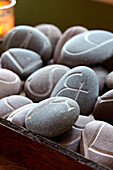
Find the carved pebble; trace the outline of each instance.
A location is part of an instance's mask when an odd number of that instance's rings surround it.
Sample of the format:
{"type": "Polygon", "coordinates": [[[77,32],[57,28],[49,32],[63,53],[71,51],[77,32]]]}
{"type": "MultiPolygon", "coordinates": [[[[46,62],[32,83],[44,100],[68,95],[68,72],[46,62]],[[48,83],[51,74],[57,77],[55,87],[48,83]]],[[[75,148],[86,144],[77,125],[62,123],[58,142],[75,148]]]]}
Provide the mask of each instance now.
{"type": "Polygon", "coordinates": [[[22,84],[20,79],[18,75],[15,73],[7,69],[0,69],[0,99],[4,97],[6,97],[12,95],[19,94],[22,88],[22,84]]]}
{"type": "Polygon", "coordinates": [[[52,49],[50,41],[47,36],[45,36],[42,32],[38,30],[33,27],[29,26],[25,26],[21,25],[15,27],[8,32],[3,40],[3,50],[5,51],[11,48],[23,48],[28,49],[34,51],[39,54],[44,62],[47,62],[51,56],[52,49]]]}
{"type": "Polygon", "coordinates": [[[7,118],[7,120],[20,126],[26,127],[25,126],[25,117],[28,113],[31,108],[37,104],[33,103],[30,103],[32,104],[27,104],[21,107],[20,107],[12,112],[7,118]]]}
{"type": "Polygon", "coordinates": [[[62,34],[61,30],[56,26],[52,24],[41,24],[36,26],[35,27],[35,28],[44,33],[49,39],[51,43],[52,47],[52,52],[53,52],[58,40],[59,40],[62,34]]]}
{"type": "Polygon", "coordinates": [[[113,126],[105,122],[99,121],[92,121],[86,125],[85,129],[82,134],[82,138],[80,148],[81,154],[85,156],[86,158],[98,163],[103,164],[103,165],[109,167],[107,168],[113,169],[113,126]]]}
{"type": "Polygon", "coordinates": [[[80,108],[80,113],[84,115],[88,115],[91,114],[92,111],[95,103],[97,99],[99,91],[99,87],[98,80],[96,74],[92,69],[85,66],[80,66],[76,67],[67,72],[59,81],[56,85],[52,92],[51,97],[58,96],[63,96],[71,98],[75,100],[79,104],[80,108]]]}
{"type": "Polygon", "coordinates": [[[60,54],[63,46],[66,42],[67,41],[74,36],[75,36],[81,33],[88,31],[85,27],[79,26],[73,26],[69,28],[68,28],[62,35],[60,39],[58,41],[55,48],[53,58],[54,58],[54,62],[57,63],[61,63],[60,58],[60,54]]]}
{"type": "Polygon", "coordinates": [[[71,126],[73,127],[64,133],[56,137],[50,139],[53,141],[63,146],[68,149],[73,150],[75,152],[79,152],[79,148],[81,137],[81,135],[82,131],[78,129],[73,126],[71,126]]]}
{"type": "Polygon", "coordinates": [[[79,115],[80,111],[79,105],[74,100],[64,97],[54,97],[42,101],[32,108],[26,116],[25,121],[25,125],[28,131],[29,130],[30,130],[36,133],[49,138],[57,136],[63,133],[71,128],[72,126],[76,121],[79,115]]]}
{"type": "Polygon", "coordinates": [[[56,137],[51,139],[53,141],[54,141],[59,144],[67,148],[76,152],[80,152],[80,146],[81,134],[85,127],[87,123],[88,123],[94,120],[93,116],[91,115],[92,116],[87,116],[79,115],[78,119],[77,120],[74,125],[73,125],[71,129],[70,129],[64,133],[56,137]]]}
{"type": "Polygon", "coordinates": [[[3,118],[7,118],[12,112],[20,107],[21,107],[28,104],[32,103],[32,102],[29,98],[19,95],[14,95],[6,97],[5,97],[0,100],[0,117],[3,118]]]}
{"type": "Polygon", "coordinates": [[[95,105],[93,113],[95,119],[105,121],[113,125],[113,90],[110,90],[104,94],[98,98],[98,99],[95,105]]]}
{"type": "Polygon", "coordinates": [[[70,70],[68,67],[62,65],[58,65],[56,64],[54,65],[46,66],[36,71],[28,77],[28,78],[25,83],[25,92],[26,96],[35,102],[38,102],[49,97],[50,97],[50,95],[54,87],[62,76],[70,70]]]}
{"type": "Polygon", "coordinates": [[[43,63],[39,55],[36,53],[30,50],[19,48],[14,48],[10,49],[5,52],[1,55],[1,62],[2,68],[5,68],[11,70],[17,74],[18,74],[21,79],[25,79],[26,78],[35,71],[42,67],[43,63]]]}
{"type": "Polygon", "coordinates": [[[90,30],[92,31],[88,31],[75,36],[68,40],[64,45],[62,49],[60,57],[61,57],[61,63],[70,67],[73,67],[79,65],[89,65],[98,64],[104,62],[109,59],[112,58],[113,54],[113,35],[111,32],[100,30],[90,30]]]}

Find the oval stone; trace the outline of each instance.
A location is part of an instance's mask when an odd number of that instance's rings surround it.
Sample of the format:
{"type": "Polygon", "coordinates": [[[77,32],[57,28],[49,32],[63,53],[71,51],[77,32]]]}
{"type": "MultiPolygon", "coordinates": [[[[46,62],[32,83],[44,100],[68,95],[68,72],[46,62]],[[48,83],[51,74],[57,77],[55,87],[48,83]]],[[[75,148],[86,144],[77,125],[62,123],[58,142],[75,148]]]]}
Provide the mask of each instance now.
{"type": "Polygon", "coordinates": [[[12,95],[19,94],[22,88],[22,83],[18,75],[15,73],[7,69],[0,69],[0,98],[1,98],[12,95]]]}
{"type": "Polygon", "coordinates": [[[105,122],[99,121],[92,121],[86,125],[85,129],[82,134],[82,138],[80,146],[80,153],[87,158],[97,163],[99,163],[103,165],[109,167],[107,168],[113,169],[113,126],[105,122]]]}
{"type": "Polygon", "coordinates": [[[33,103],[30,103],[32,104],[27,104],[23,106],[20,107],[12,112],[7,118],[7,120],[20,126],[26,127],[25,126],[25,117],[28,113],[31,108],[37,104],[33,103]]]}
{"type": "Polygon", "coordinates": [[[53,52],[57,43],[57,42],[60,38],[62,34],[61,30],[56,26],[52,24],[38,24],[40,25],[35,26],[35,28],[44,33],[49,39],[51,43],[52,47],[52,52],[53,52]]]}
{"type": "Polygon", "coordinates": [[[28,131],[29,130],[30,130],[36,133],[49,138],[57,136],[69,130],[76,121],[79,115],[80,111],[79,105],[74,100],[64,97],[54,97],[42,101],[32,108],[26,116],[25,121],[25,125],[28,131]]]}
{"type": "Polygon", "coordinates": [[[21,107],[28,104],[32,103],[32,101],[26,97],[19,95],[14,95],[6,97],[5,97],[0,100],[0,117],[3,118],[7,118],[12,112],[20,107],[21,107]]]}
{"type": "Polygon", "coordinates": [[[25,79],[26,78],[35,71],[42,67],[43,63],[40,56],[36,53],[30,50],[19,48],[14,48],[10,49],[5,52],[1,55],[1,62],[2,68],[5,68],[11,70],[17,74],[18,74],[21,79],[25,79]]]}
{"type": "Polygon", "coordinates": [[[61,63],[60,54],[63,46],[66,42],[67,41],[74,36],[75,36],[81,33],[88,31],[85,27],[79,26],[73,26],[69,28],[65,30],[65,31],[62,35],[60,39],[58,41],[55,48],[53,58],[54,58],[54,62],[57,63],[61,63]]]}
{"type": "Polygon", "coordinates": [[[44,62],[47,62],[51,56],[52,49],[50,41],[47,36],[45,36],[42,32],[38,30],[33,27],[29,26],[25,26],[21,25],[15,27],[8,32],[3,40],[3,50],[5,51],[11,48],[23,48],[28,49],[34,51],[39,54],[44,62]]]}
{"type": "Polygon", "coordinates": [[[95,105],[93,113],[95,119],[104,121],[109,123],[113,125],[113,90],[110,90],[104,94],[98,98],[98,99],[95,105]]]}
{"type": "Polygon", "coordinates": [[[79,104],[80,108],[80,113],[84,115],[88,115],[91,114],[92,111],[95,103],[98,97],[99,89],[99,85],[98,80],[96,74],[92,69],[85,66],[80,66],[76,67],[67,72],[59,81],[56,85],[52,92],[51,97],[58,96],[63,96],[71,98],[77,102],[79,104]]]}
{"type": "Polygon", "coordinates": [[[100,63],[104,62],[109,59],[113,56],[113,35],[111,32],[100,30],[90,30],[92,31],[88,31],[75,36],[68,40],[64,45],[61,52],[61,60],[62,64],[72,67],[79,65],[91,65],[100,63]]]}
{"type": "Polygon", "coordinates": [[[28,77],[28,78],[25,83],[25,93],[27,97],[28,97],[35,102],[38,102],[49,97],[50,97],[52,91],[55,86],[62,76],[70,70],[68,67],[61,65],[53,64],[55,65],[46,66],[36,71],[28,77]]]}

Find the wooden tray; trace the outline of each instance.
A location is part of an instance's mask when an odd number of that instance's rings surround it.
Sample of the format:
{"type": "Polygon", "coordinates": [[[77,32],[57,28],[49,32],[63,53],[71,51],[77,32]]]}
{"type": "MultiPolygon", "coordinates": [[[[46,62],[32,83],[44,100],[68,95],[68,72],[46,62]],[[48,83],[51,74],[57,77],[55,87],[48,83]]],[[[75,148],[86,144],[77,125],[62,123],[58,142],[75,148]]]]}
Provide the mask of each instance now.
{"type": "Polygon", "coordinates": [[[74,170],[88,170],[93,169],[102,170],[107,170],[110,168],[107,168],[85,158],[81,155],[65,148],[48,139],[41,136],[28,131],[24,128],[11,123],[8,121],[0,118],[0,170],[22,170],[20,169],[25,170],[33,169],[31,170],[49,169],[53,169],[74,170]]]}

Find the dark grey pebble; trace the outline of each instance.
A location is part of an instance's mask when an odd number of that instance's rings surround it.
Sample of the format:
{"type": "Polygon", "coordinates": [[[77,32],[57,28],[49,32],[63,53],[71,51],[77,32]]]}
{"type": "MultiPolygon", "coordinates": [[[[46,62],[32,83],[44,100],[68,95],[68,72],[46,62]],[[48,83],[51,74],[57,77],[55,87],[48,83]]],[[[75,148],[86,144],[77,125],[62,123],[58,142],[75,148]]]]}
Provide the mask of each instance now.
{"type": "Polygon", "coordinates": [[[95,103],[98,97],[99,91],[99,86],[98,79],[95,72],[92,69],[85,66],[80,66],[76,67],[67,72],[59,81],[56,85],[52,92],[51,97],[58,96],[63,96],[71,98],[77,102],[79,104],[80,108],[80,113],[84,115],[88,115],[91,114],[92,111],[95,103]]]}

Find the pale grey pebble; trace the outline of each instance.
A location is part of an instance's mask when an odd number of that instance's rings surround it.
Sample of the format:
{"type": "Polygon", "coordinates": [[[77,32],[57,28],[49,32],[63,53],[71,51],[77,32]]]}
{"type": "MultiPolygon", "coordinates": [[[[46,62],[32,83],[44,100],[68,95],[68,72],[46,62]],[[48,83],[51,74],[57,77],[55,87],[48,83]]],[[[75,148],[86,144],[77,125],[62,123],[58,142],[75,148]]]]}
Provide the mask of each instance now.
{"type": "Polygon", "coordinates": [[[29,103],[31,104],[27,104],[21,107],[20,107],[12,112],[8,117],[7,120],[20,126],[26,127],[25,126],[25,117],[31,108],[37,104],[35,103],[29,103]]]}
{"type": "Polygon", "coordinates": [[[26,116],[25,121],[25,125],[27,129],[41,135],[49,138],[57,136],[64,133],[72,127],[76,121],[79,115],[80,111],[79,105],[73,100],[69,98],[65,97],[52,97],[54,98],[49,98],[42,101],[35,106],[30,110],[26,116]]]}
{"type": "Polygon", "coordinates": [[[86,66],[103,63],[103,62],[107,61],[112,58],[113,54],[113,35],[111,32],[102,30],[91,30],[77,35],[73,37],[66,42],[62,48],[60,56],[61,63],[70,67],[74,67],[80,65],[86,65],[86,66]]]}
{"type": "Polygon", "coordinates": [[[21,107],[28,104],[32,103],[32,102],[29,98],[19,95],[10,95],[12,96],[5,97],[1,99],[0,100],[0,118],[4,118],[5,119],[14,111],[20,107],[21,107]]]}

